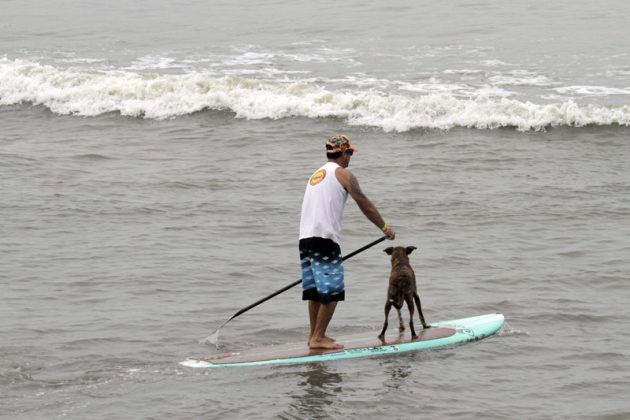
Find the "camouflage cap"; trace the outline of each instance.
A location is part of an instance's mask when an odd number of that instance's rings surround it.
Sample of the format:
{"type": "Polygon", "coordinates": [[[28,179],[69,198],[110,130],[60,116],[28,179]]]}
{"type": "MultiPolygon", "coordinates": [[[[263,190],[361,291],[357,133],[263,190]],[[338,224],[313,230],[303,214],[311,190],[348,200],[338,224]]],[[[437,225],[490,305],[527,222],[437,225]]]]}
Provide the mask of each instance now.
{"type": "Polygon", "coordinates": [[[358,149],[352,145],[349,139],[346,135],[336,134],[327,139],[325,143],[327,152],[328,153],[344,152],[347,150],[351,150],[354,152],[358,152],[358,149]]]}

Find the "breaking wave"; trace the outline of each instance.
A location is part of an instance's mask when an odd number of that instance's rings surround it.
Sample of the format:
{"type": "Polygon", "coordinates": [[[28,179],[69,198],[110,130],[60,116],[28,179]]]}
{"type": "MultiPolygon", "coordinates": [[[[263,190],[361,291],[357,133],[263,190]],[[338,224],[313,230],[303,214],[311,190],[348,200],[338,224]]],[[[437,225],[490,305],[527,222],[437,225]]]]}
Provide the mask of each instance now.
{"type": "Polygon", "coordinates": [[[26,103],[45,106],[55,113],[67,115],[94,116],[115,111],[125,116],[155,119],[173,118],[205,110],[231,111],[237,118],[256,119],[278,119],[292,117],[323,118],[343,118],[350,124],[378,127],[384,130],[401,132],[419,128],[438,129],[465,127],[484,129],[511,127],[520,130],[542,130],[548,127],[565,126],[608,125],[630,126],[630,105],[610,106],[594,104],[579,104],[571,100],[542,104],[506,98],[476,97],[459,97],[451,93],[430,93],[419,96],[387,93],[375,90],[350,89],[336,90],[319,85],[312,81],[262,80],[233,76],[218,77],[212,74],[199,72],[175,75],[145,74],[119,70],[93,71],[82,69],[63,69],[26,60],[12,60],[3,57],[0,61],[0,106],[26,103]]]}

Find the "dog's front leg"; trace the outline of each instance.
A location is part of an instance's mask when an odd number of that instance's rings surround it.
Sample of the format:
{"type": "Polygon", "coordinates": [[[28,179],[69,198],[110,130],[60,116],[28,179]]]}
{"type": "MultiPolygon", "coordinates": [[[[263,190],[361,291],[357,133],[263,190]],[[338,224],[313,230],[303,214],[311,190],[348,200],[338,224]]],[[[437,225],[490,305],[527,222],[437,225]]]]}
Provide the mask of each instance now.
{"type": "Polygon", "coordinates": [[[380,340],[384,342],[385,334],[386,330],[388,326],[388,316],[391,309],[392,303],[389,299],[385,305],[385,310],[384,308],[385,315],[385,319],[382,331],[378,337],[380,340]]]}

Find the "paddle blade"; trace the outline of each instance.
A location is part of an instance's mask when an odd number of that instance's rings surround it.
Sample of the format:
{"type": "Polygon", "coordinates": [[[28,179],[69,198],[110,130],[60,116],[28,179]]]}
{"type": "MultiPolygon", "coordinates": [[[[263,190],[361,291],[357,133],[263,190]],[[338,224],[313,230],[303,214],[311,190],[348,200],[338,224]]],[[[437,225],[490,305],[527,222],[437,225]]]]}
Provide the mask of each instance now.
{"type": "Polygon", "coordinates": [[[219,333],[220,329],[213,334],[212,334],[205,338],[199,341],[200,344],[210,344],[215,345],[218,349],[219,337],[219,333]]]}

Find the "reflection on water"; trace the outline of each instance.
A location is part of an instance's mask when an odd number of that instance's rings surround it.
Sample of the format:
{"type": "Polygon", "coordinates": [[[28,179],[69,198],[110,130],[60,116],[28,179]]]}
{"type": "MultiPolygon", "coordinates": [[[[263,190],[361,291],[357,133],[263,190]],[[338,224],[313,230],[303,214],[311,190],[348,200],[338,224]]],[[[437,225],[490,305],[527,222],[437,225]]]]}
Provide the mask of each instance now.
{"type": "MultiPolygon", "coordinates": [[[[348,395],[356,392],[361,393],[357,388],[349,385],[347,380],[344,388],[344,381],[346,374],[335,370],[334,364],[313,364],[304,367],[301,371],[291,373],[297,380],[291,390],[287,394],[291,402],[278,416],[284,419],[324,418],[334,418],[340,415],[340,404],[348,400],[348,395]]],[[[422,361],[413,357],[385,357],[373,359],[377,363],[373,366],[380,372],[377,376],[383,377],[382,381],[376,380],[379,384],[378,399],[390,400],[396,396],[405,398],[408,393],[414,372],[422,361]]],[[[371,382],[369,375],[363,381],[371,382]]],[[[366,374],[372,370],[368,368],[366,374]]]]}
{"type": "Polygon", "coordinates": [[[279,416],[286,419],[291,418],[313,418],[334,417],[337,408],[335,403],[338,397],[343,394],[343,375],[332,371],[326,364],[313,364],[307,366],[305,371],[301,372],[296,372],[296,379],[298,380],[294,389],[289,395],[292,401],[286,411],[279,416]]]}
{"type": "Polygon", "coordinates": [[[402,384],[403,388],[407,379],[411,375],[412,371],[411,363],[407,360],[410,357],[406,357],[402,358],[397,358],[397,360],[384,363],[385,370],[384,372],[387,376],[384,386],[390,390],[398,390],[402,384]]]}

